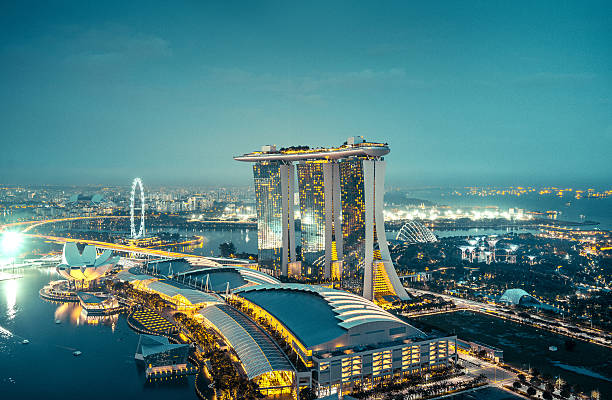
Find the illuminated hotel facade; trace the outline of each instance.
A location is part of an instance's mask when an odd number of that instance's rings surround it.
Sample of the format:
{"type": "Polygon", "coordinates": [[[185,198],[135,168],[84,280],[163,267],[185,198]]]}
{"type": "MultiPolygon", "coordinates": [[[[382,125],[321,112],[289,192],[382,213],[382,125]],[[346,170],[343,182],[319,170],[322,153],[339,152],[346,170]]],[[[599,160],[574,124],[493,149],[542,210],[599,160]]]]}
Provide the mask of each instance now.
{"type": "Polygon", "coordinates": [[[261,151],[234,157],[238,161],[253,162],[258,221],[258,243],[260,262],[263,268],[271,268],[275,274],[287,275],[287,266],[296,261],[293,219],[293,186],[294,162],[298,163],[297,170],[302,230],[302,261],[308,265],[321,266],[323,277],[331,279],[353,277],[363,269],[363,296],[369,300],[380,299],[385,296],[396,296],[403,299],[408,297],[397,275],[390,257],[384,230],[383,209],[385,162],[383,158],[390,150],[386,144],[367,142],[361,137],[350,137],[344,145],[334,148],[311,149],[304,147],[297,147],[277,150],[275,146],[264,146],[261,151]]]}
{"type": "Polygon", "coordinates": [[[253,164],[253,169],[257,207],[258,227],[258,258],[260,266],[273,275],[287,275],[288,260],[295,260],[295,234],[293,204],[294,180],[294,170],[292,165],[279,161],[264,161],[253,164]]]}

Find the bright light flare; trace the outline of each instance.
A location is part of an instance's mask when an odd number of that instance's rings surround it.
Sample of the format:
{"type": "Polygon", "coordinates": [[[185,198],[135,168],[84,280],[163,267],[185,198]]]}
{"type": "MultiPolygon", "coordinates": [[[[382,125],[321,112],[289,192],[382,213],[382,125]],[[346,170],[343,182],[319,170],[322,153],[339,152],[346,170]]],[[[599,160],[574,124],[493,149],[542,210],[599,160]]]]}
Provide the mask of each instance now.
{"type": "Polygon", "coordinates": [[[21,233],[11,231],[7,231],[2,234],[1,245],[2,253],[5,255],[11,255],[17,252],[21,245],[23,239],[21,233]]]}

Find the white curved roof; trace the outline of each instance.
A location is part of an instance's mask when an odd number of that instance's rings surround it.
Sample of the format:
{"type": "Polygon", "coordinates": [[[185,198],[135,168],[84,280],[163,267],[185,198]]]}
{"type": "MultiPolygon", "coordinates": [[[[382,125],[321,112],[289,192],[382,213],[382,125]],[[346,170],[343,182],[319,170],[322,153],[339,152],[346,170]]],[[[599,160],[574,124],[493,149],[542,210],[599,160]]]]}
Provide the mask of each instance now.
{"type": "Polygon", "coordinates": [[[142,281],[153,279],[157,280],[158,278],[151,275],[144,274],[140,273],[137,268],[130,268],[119,271],[115,276],[118,280],[127,282],[142,281]]]}
{"type": "Polygon", "coordinates": [[[237,294],[253,291],[270,290],[292,290],[310,292],[318,295],[324,299],[335,314],[335,317],[338,321],[337,325],[345,329],[349,329],[358,325],[373,322],[396,322],[407,325],[405,322],[389,313],[370,301],[358,295],[339,290],[309,285],[290,283],[272,285],[264,284],[245,288],[238,290],[237,294]]]}
{"type": "Polygon", "coordinates": [[[241,274],[245,280],[255,284],[280,284],[281,282],[277,279],[272,276],[262,272],[246,267],[241,267],[235,266],[231,268],[234,268],[241,274]]]}
{"type": "Polygon", "coordinates": [[[199,311],[202,316],[222,334],[225,339],[235,351],[245,369],[248,378],[252,379],[265,373],[276,371],[295,371],[285,354],[278,347],[261,329],[246,317],[236,310],[225,304],[221,304],[208,307],[199,311]]]}
{"type": "Polygon", "coordinates": [[[412,220],[402,226],[395,239],[398,240],[409,243],[427,243],[436,242],[437,239],[433,232],[418,221],[412,220]]]}
{"type": "Polygon", "coordinates": [[[530,299],[540,303],[540,302],[531,295],[524,290],[517,288],[509,289],[504,292],[498,301],[509,303],[516,305],[520,304],[521,299],[526,296],[530,299]]]}
{"type": "Polygon", "coordinates": [[[165,295],[169,297],[173,297],[182,296],[193,305],[196,305],[204,303],[220,303],[221,299],[215,295],[192,289],[179,287],[160,281],[154,281],[145,285],[148,289],[165,295]]]}
{"type": "Polygon", "coordinates": [[[281,282],[277,279],[272,276],[260,271],[255,270],[247,267],[233,266],[217,266],[213,267],[203,267],[198,269],[194,269],[183,272],[176,274],[179,276],[185,275],[188,276],[191,274],[200,274],[203,272],[211,271],[210,272],[227,270],[231,271],[234,270],[240,274],[247,282],[254,284],[280,284],[281,282]]]}

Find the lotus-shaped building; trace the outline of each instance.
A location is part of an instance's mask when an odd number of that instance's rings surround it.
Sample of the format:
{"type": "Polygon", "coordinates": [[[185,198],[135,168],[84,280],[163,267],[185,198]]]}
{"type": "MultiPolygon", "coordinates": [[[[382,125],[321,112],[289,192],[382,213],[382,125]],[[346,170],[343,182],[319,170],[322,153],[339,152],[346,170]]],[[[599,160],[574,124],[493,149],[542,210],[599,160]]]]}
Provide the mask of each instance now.
{"type": "Polygon", "coordinates": [[[102,276],[111,269],[119,260],[120,256],[113,256],[111,250],[106,250],[98,257],[95,245],[86,245],[81,252],[75,242],[69,242],[64,245],[62,257],[62,263],[56,267],[58,274],[70,281],[79,281],[83,286],[87,286],[89,282],[94,280],[102,276]]]}

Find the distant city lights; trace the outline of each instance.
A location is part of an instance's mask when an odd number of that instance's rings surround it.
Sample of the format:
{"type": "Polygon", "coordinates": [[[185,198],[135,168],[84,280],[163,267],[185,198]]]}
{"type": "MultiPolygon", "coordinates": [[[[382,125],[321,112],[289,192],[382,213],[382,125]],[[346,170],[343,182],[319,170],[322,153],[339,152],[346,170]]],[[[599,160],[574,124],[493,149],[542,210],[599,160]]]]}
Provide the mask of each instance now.
{"type": "Polygon", "coordinates": [[[441,210],[437,207],[422,207],[411,206],[403,209],[397,208],[385,209],[384,214],[385,220],[389,221],[402,220],[412,220],[414,219],[436,221],[434,220],[445,219],[455,220],[465,218],[472,220],[495,219],[517,220],[521,221],[530,220],[534,217],[526,213],[521,209],[512,208],[502,211],[496,208],[474,208],[470,210],[454,209],[449,209],[441,210]]]}

